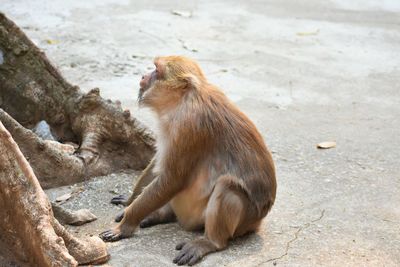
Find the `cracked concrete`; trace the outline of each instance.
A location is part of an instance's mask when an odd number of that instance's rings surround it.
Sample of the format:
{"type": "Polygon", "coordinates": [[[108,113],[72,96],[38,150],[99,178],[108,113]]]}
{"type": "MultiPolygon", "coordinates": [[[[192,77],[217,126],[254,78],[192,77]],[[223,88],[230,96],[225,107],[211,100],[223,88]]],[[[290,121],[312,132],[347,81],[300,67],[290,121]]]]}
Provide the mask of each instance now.
{"type": "Polygon", "coordinates": [[[274,265],[276,265],[276,262],[284,257],[288,255],[289,250],[291,247],[290,245],[297,240],[301,232],[305,229],[309,227],[314,223],[321,220],[323,217],[325,213],[325,210],[323,210],[322,209],[321,214],[318,218],[307,223],[301,226],[290,226],[293,228],[297,228],[297,230],[294,234],[294,237],[286,243],[286,245],[285,252],[281,255],[277,257],[271,258],[265,261],[259,263],[258,265],[262,265],[269,262],[274,262],[274,265]]]}
{"type": "MultiPolygon", "coordinates": [[[[92,1],[0,0],[0,10],[19,24],[38,46],[42,48],[67,79],[86,90],[99,86],[103,97],[119,100],[150,127],[154,127],[154,119],[148,110],[138,110],[135,102],[141,73],[152,67],[152,58],[157,55],[184,54],[199,61],[210,81],[218,85],[255,122],[273,153],[278,173],[278,191],[276,203],[264,222],[259,233],[235,240],[227,250],[207,256],[198,266],[400,266],[400,137],[400,3],[395,0],[271,1],[178,1],[108,0],[92,1]],[[316,143],[331,140],[337,141],[337,148],[317,151],[316,143]],[[171,10],[191,11],[190,17],[174,15],[171,10]]],[[[185,232],[175,223],[138,231],[133,238],[109,245],[112,266],[173,266],[174,246],[181,240],[194,238],[200,234],[185,232]]],[[[63,205],[73,208],[90,208],[100,219],[85,226],[70,228],[79,235],[96,234],[109,227],[119,208],[108,203],[114,193],[128,192],[134,173],[97,178],[83,185],[85,190],[63,205]]],[[[49,192],[52,198],[71,188],[63,188],[49,192]]]]}

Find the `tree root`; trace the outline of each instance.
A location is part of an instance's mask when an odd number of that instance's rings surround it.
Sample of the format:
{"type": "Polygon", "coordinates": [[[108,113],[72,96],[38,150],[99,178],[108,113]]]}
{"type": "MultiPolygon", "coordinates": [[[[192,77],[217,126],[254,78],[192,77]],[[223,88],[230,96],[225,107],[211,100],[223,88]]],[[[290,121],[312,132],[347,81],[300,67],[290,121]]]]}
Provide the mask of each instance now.
{"type": "Polygon", "coordinates": [[[0,119],[11,133],[27,157],[44,188],[54,187],[78,182],[93,176],[104,175],[125,169],[142,169],[148,164],[154,153],[154,139],[152,134],[137,120],[132,116],[128,110],[123,111],[119,102],[114,102],[101,98],[99,89],[95,88],[86,94],[82,93],[79,88],[68,83],[46,57],[13,22],[6,18],[4,14],[0,13],[0,51],[3,55],[4,60],[0,65],[0,108],[0,119]],[[47,144],[27,129],[31,129],[41,120],[46,121],[59,142],[69,142],[80,144],[74,155],[69,155],[47,144]]]}
{"type": "Polygon", "coordinates": [[[40,185],[32,169],[10,134],[0,121],[0,216],[4,219],[0,220],[1,237],[0,243],[6,244],[9,250],[21,265],[38,266],[75,266],[79,264],[100,263],[107,261],[109,257],[105,245],[100,239],[80,240],[74,237],[62,227],[54,217],[49,200],[40,185]]]}

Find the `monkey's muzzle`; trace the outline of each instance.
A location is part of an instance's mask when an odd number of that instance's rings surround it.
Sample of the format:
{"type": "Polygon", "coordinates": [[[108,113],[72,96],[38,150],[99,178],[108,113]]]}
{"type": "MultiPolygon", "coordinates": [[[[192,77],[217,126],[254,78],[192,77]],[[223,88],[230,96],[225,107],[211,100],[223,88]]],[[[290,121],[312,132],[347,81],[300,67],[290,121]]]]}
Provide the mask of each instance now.
{"type": "Polygon", "coordinates": [[[143,99],[144,92],[147,90],[144,88],[140,88],[138,95],[138,102],[140,103],[143,99]]]}
{"type": "Polygon", "coordinates": [[[142,76],[142,78],[140,82],[140,88],[138,96],[138,100],[140,104],[143,100],[144,93],[150,88],[155,81],[156,79],[156,71],[153,71],[153,72],[142,76]]]}

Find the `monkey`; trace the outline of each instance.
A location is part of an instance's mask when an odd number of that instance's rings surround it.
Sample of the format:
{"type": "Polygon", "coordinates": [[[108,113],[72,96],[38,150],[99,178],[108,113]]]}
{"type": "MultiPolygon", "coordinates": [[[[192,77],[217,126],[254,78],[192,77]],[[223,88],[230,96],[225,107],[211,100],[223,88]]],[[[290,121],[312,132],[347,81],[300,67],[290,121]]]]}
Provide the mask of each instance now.
{"type": "Polygon", "coordinates": [[[258,230],[262,220],[272,208],[276,197],[277,183],[273,159],[260,133],[248,117],[234,104],[227,97],[218,87],[209,83],[200,67],[194,60],[181,56],[168,56],[154,58],[155,70],[143,76],[140,82],[138,101],[140,106],[148,107],[156,113],[159,126],[156,141],[156,154],[139,180],[130,198],[117,197],[113,202],[126,204],[122,220],[115,227],[99,234],[103,240],[109,242],[131,237],[138,226],[145,227],[177,220],[185,230],[204,230],[204,236],[191,241],[179,243],[175,248],[180,251],[172,261],[179,265],[192,265],[198,262],[207,254],[225,249],[231,239],[258,230]]]}

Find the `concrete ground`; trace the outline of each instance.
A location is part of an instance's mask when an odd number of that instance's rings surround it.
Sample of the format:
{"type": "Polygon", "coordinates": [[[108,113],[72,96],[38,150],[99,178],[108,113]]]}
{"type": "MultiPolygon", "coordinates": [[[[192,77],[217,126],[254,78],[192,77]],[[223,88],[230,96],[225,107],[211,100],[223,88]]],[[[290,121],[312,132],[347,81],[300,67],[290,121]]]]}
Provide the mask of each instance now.
{"type": "MultiPolygon", "coordinates": [[[[278,188],[276,204],[265,220],[259,233],[236,240],[227,250],[207,256],[198,266],[400,266],[400,2],[395,0],[356,0],[306,1],[286,0],[264,1],[148,1],[108,0],[88,1],[0,0],[0,10],[15,21],[49,57],[68,80],[86,90],[100,86],[103,97],[121,100],[124,106],[152,128],[155,120],[147,110],[138,110],[135,103],[140,75],[152,66],[152,58],[157,55],[182,54],[198,60],[210,81],[216,84],[255,122],[273,153],[277,168],[278,188]],[[316,150],[317,142],[337,141],[336,149],[316,150]]],[[[191,239],[200,234],[185,232],[175,223],[138,231],[133,238],[110,244],[111,266],[173,266],[174,245],[183,239],[191,239]]],[[[83,185],[85,191],[66,203],[69,208],[89,207],[100,219],[85,226],[71,229],[79,235],[96,234],[112,225],[112,216],[120,209],[107,203],[114,194],[128,191],[133,174],[115,174],[108,177],[101,177],[83,185]]],[[[52,198],[71,188],[49,191],[52,198]]]]}

